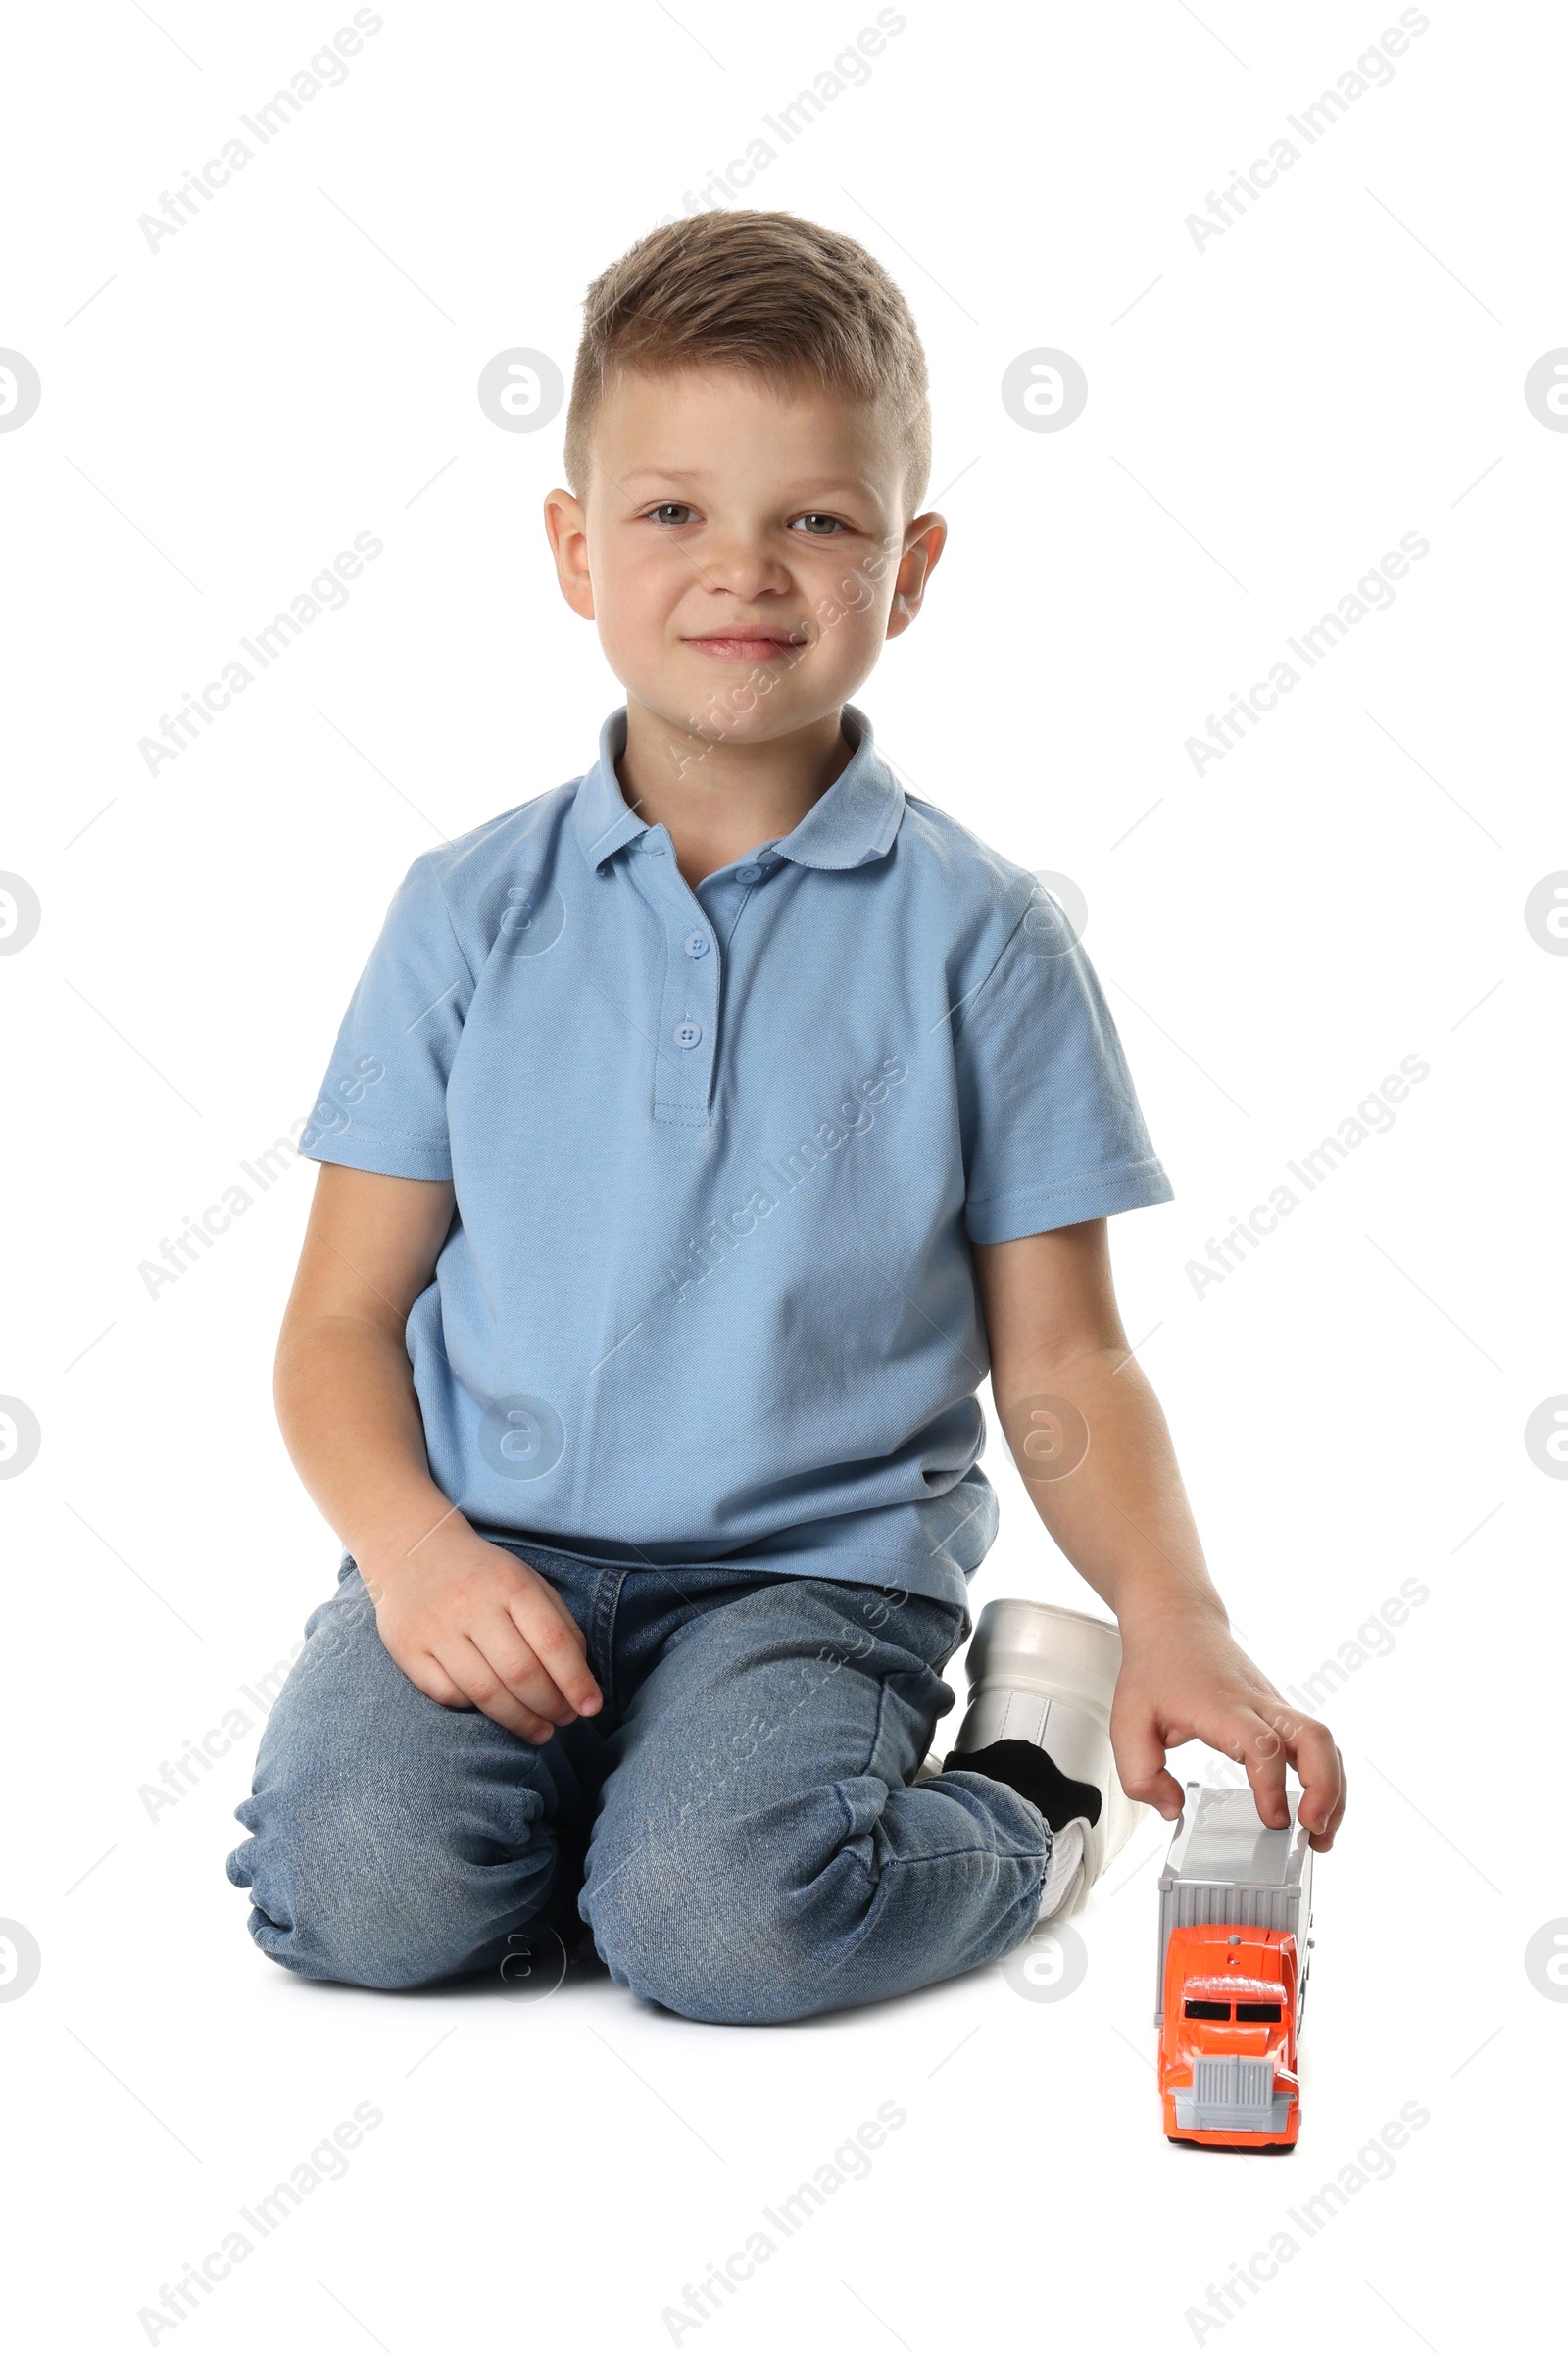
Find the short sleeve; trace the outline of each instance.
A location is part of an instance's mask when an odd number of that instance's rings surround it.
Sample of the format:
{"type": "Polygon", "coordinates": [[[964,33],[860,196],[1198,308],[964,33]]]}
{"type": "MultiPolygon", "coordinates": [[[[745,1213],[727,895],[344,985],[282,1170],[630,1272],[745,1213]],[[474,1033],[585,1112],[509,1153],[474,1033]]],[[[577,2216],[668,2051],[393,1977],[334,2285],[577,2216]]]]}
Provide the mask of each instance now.
{"type": "Polygon", "coordinates": [[[956,1040],[965,1150],[966,1226],[971,1242],[1003,1242],[1173,1199],[1173,1191],[1145,1127],[1117,1032],[1095,972],[1054,901],[1037,896],[984,983],[961,1012],[956,1040]]]}
{"type": "Polygon", "coordinates": [[[445,1103],[447,1084],[473,987],[473,976],[458,942],[433,863],[425,857],[416,861],[400,886],[345,1014],[324,1081],[298,1148],[303,1156],[381,1174],[439,1180],[453,1175],[445,1103]]]}

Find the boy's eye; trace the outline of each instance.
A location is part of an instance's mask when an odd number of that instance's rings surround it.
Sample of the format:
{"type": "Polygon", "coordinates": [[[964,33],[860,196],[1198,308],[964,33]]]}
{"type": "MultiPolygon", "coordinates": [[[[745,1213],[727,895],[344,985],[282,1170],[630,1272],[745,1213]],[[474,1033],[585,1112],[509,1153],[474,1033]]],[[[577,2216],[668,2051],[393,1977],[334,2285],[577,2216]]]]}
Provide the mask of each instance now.
{"type": "Polygon", "coordinates": [[[695,512],[689,505],[678,502],[665,502],[649,511],[649,518],[673,527],[679,527],[691,519],[695,512]]]}
{"type": "Polygon", "coordinates": [[[794,527],[803,527],[803,535],[813,536],[829,536],[839,534],[845,527],[840,519],[832,515],[817,514],[808,514],[797,518],[794,527]]]}

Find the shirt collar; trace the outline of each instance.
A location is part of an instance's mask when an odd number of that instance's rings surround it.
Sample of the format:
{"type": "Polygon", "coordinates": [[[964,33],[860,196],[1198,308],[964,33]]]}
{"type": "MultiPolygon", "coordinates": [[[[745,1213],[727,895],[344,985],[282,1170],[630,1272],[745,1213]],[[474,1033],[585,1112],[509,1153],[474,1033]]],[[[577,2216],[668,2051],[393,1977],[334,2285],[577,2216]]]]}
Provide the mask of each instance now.
{"type": "MultiPolygon", "coordinates": [[[[872,723],[856,706],[844,706],[843,730],[854,751],[846,767],[790,833],[771,845],[777,854],[802,865],[838,871],[869,862],[887,854],[898,832],[906,806],[902,785],[875,748],[872,723]]],[[[614,767],[626,740],[626,711],[623,706],[609,716],[600,733],[598,758],[577,786],[572,821],[588,863],[599,866],[649,827],[646,820],[626,805],[614,767]]]]}
{"type": "Polygon", "coordinates": [[[615,770],[615,761],[626,744],[626,711],[623,706],[608,718],[600,731],[598,759],[578,783],[571,819],[585,858],[591,866],[600,867],[623,845],[648,829],[646,820],[630,809],[625,802],[615,770]]]}

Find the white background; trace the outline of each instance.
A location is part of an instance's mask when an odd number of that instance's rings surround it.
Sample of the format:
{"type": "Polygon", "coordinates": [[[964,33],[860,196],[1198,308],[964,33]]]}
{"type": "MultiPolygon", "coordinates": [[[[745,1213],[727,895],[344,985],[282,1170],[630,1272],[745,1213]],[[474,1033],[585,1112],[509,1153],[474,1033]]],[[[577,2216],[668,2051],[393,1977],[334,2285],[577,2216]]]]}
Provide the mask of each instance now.
{"type": "MultiPolygon", "coordinates": [[[[180,1280],[150,1298],[137,1268],[305,1114],[389,895],[419,851],[582,770],[617,688],[548,572],[539,502],[560,475],[559,430],[500,432],[474,397],[480,368],[513,345],[570,362],[585,282],[745,145],[876,16],[851,0],[760,12],[628,0],[587,11],[392,5],[353,65],[156,253],[137,224],[351,18],[322,0],[251,11],[99,0],[13,24],[2,163],[13,232],[0,335],[41,373],[39,412],[1,442],[10,692],[3,865],[40,895],[40,932],[0,966],[12,1144],[0,1386],[39,1417],[38,1459],[1,1487],[10,1650],[2,1913],[39,1940],[42,1975],[1,2012],[18,2343],[141,2344],[140,2309],[365,2100],[384,2123],[168,2340],[228,2348],[670,2343],[662,2313],[886,2100],[907,2114],[874,2161],[686,2342],[748,2348],[1324,2342],[1451,2352],[1521,2328],[1561,2206],[1550,2177],[1568,2013],[1524,1948],[1567,1910],[1557,1775],[1563,1485],[1527,1455],[1526,1417],[1567,1388],[1558,1193],[1566,960],[1530,936],[1523,902],[1567,861],[1558,715],[1567,440],[1526,408],[1526,369],[1568,339],[1561,234],[1563,21],[1546,7],[1449,8],[1243,219],[1199,250],[1185,223],[1398,17],[1393,6],[947,9],[913,0],[871,74],[776,157],[751,193],[862,236],[909,293],[933,365],[938,498],[954,535],[924,614],[860,696],[907,783],[1025,865],[1071,875],[1176,1201],[1114,1228],[1125,1318],[1169,1412],[1216,1576],[1252,1649],[1283,1687],[1315,1671],[1411,1576],[1430,1595],[1327,1706],[1353,1787],[1343,1841],[1320,1865],[1301,2148],[1283,2161],[1168,2148],[1152,2089],[1153,1880],[1169,1832],[1150,1822],[1078,1922],[1089,1968],[1068,1999],[1029,1999],[1000,1967],[881,2008],[759,2032],[687,2025],[594,1980],[532,2005],[474,1990],[390,1997],[295,1982],[256,1953],[221,1870],[256,1734],[154,1822],[137,1791],[293,1646],[339,1551],[295,1483],[270,1413],[270,1354],[314,1180],[295,1166],[180,1280]],[[197,742],[151,776],[137,744],[364,530],[385,553],[197,742]],[[1197,776],[1184,744],[1409,531],[1431,552],[1240,747],[1197,776]],[[1200,1298],[1185,1267],[1408,1054],[1431,1075],[1253,1256],[1200,1298]],[[1002,407],[1003,369],[1039,346],[1072,353],[1091,390],[1070,429],[1027,432],[1002,407]],[[1310,2240],[1285,2219],[1412,2101],[1431,2122],[1310,2240]],[[1300,2252],[1223,2323],[1204,2297],[1283,2228],[1300,2252]]],[[[973,1591],[1089,1601],[993,1443],[1004,1531],[973,1591]]]]}

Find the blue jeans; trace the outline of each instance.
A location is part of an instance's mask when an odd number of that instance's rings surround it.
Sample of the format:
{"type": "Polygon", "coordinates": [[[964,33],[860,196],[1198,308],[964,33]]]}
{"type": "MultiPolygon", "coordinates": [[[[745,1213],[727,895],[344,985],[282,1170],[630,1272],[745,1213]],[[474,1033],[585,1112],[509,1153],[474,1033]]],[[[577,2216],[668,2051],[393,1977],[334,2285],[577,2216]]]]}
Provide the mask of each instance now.
{"type": "Polygon", "coordinates": [[[308,1618],[305,1642],[265,1728],[252,1793],[236,1811],[251,1836],[228,1859],[229,1879],[252,1891],[251,1934],[266,1954],[305,1976],[392,1989],[486,1971],[505,1984],[533,1966],[576,1907],[614,1982],[690,2019],[742,2023],[783,2021],[905,1992],[996,1959],[1024,1940],[1034,1924],[1053,1835],[1036,1807],[998,1782],[962,1772],[913,1784],[937,1720],[955,1701],[939,1671],[971,1629],[960,1605],[872,1586],[707,1566],[628,1569],[519,1541],[509,1547],[551,1581],[581,1629],[605,1705],[536,1748],[480,1713],[451,1710],[423,1695],[386,1652],[359,1571],[345,1561],[336,1594],[308,1618]]]}

